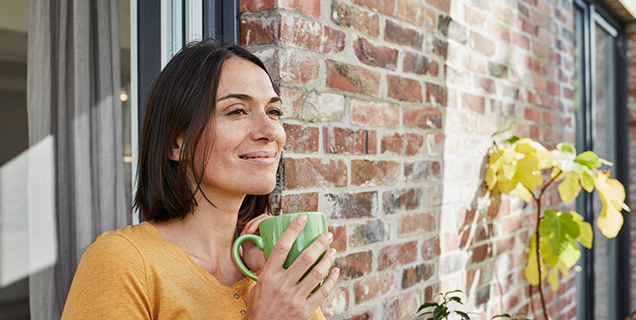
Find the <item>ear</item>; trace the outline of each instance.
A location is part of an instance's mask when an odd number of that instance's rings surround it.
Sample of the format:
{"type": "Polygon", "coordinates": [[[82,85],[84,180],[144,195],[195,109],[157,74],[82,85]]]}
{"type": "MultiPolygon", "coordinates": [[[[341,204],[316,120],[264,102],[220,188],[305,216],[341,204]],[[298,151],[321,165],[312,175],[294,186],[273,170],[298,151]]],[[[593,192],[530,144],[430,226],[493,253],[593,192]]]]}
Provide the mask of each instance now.
{"type": "Polygon", "coordinates": [[[174,161],[178,161],[180,160],[180,156],[183,144],[183,134],[179,134],[173,142],[170,152],[169,157],[170,160],[174,161]]]}

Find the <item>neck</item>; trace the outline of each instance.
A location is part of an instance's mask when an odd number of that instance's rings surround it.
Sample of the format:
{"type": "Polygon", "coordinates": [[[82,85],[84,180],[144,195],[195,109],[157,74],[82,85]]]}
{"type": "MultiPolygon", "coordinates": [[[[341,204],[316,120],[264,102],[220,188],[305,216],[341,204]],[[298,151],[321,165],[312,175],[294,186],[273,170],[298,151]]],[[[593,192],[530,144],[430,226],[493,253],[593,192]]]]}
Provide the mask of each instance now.
{"type": "Polygon", "coordinates": [[[210,199],[214,204],[214,206],[201,196],[198,200],[199,205],[183,219],[173,219],[166,222],[151,222],[165,239],[182,249],[199,265],[214,276],[224,285],[230,286],[244,277],[235,266],[231,255],[231,251],[238,219],[238,211],[243,200],[238,198],[232,200],[218,201],[210,199]]]}

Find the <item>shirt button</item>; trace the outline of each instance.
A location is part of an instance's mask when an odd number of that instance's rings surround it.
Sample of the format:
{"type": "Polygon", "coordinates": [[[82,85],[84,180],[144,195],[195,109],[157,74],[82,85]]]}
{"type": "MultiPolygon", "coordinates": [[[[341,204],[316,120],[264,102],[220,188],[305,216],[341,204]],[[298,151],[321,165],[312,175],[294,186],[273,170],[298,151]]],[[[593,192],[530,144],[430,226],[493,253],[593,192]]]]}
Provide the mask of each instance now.
{"type": "Polygon", "coordinates": [[[240,295],[237,293],[235,293],[234,296],[235,299],[239,299],[240,295]]]}
{"type": "Polygon", "coordinates": [[[241,314],[244,315],[246,314],[246,311],[245,310],[241,310],[241,314]]]}

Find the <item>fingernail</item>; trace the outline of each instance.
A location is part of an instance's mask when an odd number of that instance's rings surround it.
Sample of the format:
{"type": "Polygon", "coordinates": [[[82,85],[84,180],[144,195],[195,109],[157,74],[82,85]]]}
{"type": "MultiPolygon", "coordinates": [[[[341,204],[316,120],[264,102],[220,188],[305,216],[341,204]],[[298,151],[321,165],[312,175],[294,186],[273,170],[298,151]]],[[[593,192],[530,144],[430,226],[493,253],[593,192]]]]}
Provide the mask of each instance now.
{"type": "Polygon", "coordinates": [[[336,254],[336,249],[332,248],[328,250],[328,254],[332,256],[335,256],[336,254]]]}
{"type": "Polygon", "coordinates": [[[339,268],[336,267],[335,269],[334,267],[332,272],[336,275],[338,275],[340,272],[339,268]]]}
{"type": "Polygon", "coordinates": [[[333,234],[330,232],[328,232],[325,236],[327,241],[330,243],[332,242],[333,238],[333,234]]]}
{"type": "Polygon", "coordinates": [[[295,220],[296,222],[300,224],[304,224],[305,223],[307,219],[306,215],[302,214],[298,216],[295,220]]]}

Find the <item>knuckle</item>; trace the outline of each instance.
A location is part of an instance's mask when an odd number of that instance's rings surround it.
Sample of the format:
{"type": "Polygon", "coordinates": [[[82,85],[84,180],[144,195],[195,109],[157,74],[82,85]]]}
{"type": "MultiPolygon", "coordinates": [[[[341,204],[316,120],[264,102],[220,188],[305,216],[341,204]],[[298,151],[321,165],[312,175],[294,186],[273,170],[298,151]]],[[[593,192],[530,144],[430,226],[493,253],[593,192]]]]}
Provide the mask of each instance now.
{"type": "Polygon", "coordinates": [[[291,246],[283,242],[280,242],[280,241],[275,244],[273,249],[271,250],[279,254],[285,254],[288,252],[289,252],[291,246]]]}
{"type": "Polygon", "coordinates": [[[304,252],[298,258],[299,262],[303,264],[312,264],[315,260],[315,258],[314,258],[306,252],[307,250],[304,252]]]}

